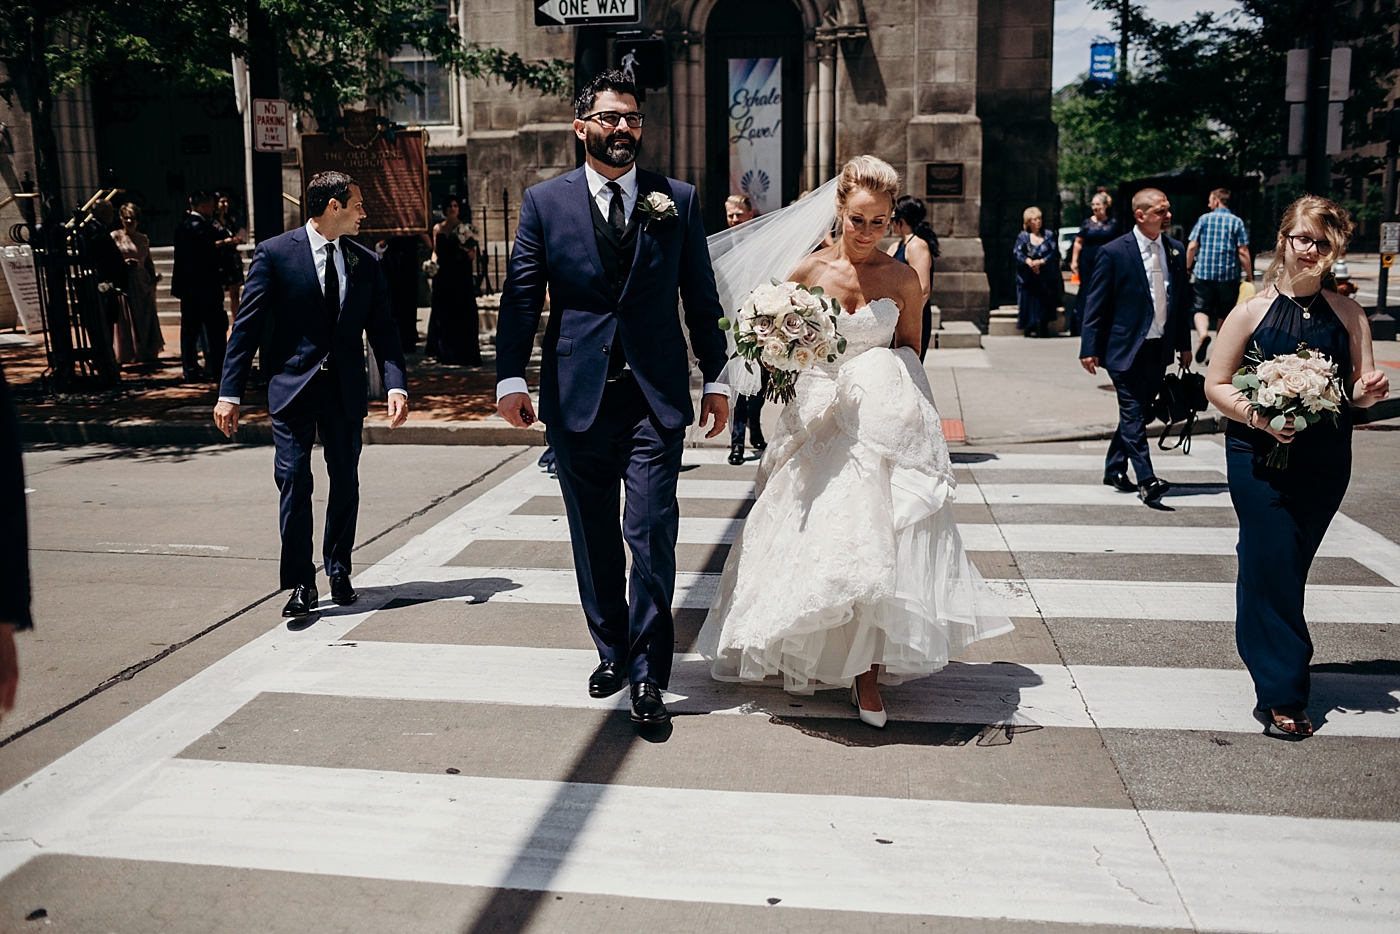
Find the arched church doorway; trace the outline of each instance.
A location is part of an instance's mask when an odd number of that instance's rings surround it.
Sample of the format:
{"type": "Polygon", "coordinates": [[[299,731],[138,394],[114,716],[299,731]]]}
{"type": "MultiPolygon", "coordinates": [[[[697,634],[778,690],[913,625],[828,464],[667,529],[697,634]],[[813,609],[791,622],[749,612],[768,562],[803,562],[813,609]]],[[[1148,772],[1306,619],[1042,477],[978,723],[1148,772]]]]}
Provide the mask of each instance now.
{"type": "Polygon", "coordinates": [[[802,179],[804,135],[803,110],[803,18],[792,0],[718,0],[709,16],[705,32],[707,156],[707,197],[703,212],[710,231],[724,227],[723,199],[733,192],[749,193],[759,214],[783,206],[798,197],[802,179]]]}

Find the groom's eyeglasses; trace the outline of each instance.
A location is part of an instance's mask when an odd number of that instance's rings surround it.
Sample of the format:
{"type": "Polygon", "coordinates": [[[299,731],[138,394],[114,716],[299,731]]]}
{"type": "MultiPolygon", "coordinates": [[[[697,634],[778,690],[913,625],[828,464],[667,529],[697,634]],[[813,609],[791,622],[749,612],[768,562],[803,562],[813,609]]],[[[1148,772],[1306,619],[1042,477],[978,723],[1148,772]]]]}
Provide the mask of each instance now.
{"type": "Polygon", "coordinates": [[[604,128],[615,129],[624,121],[629,128],[636,129],[642,127],[644,120],[644,114],[640,112],[621,113],[610,111],[600,111],[581,118],[586,121],[592,119],[597,120],[604,128]]]}

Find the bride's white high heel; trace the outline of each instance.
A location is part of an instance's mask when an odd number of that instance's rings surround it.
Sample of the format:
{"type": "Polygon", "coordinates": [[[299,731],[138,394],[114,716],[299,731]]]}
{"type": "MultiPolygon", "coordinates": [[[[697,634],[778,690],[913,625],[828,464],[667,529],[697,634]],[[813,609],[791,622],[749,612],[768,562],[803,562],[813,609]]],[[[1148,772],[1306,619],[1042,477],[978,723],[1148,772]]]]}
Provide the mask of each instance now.
{"type": "Polygon", "coordinates": [[[887,722],[886,712],[883,708],[877,712],[864,709],[860,704],[858,686],[853,679],[850,694],[851,704],[856,707],[861,721],[873,727],[883,729],[887,722]]]}

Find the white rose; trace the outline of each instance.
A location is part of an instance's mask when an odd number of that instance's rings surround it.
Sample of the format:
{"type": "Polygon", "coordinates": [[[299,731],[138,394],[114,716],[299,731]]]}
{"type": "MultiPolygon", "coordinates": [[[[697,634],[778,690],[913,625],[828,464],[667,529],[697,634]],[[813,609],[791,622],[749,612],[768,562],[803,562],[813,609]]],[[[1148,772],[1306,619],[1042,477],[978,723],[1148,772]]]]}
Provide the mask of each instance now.
{"type": "Polygon", "coordinates": [[[805,332],[807,328],[806,323],[802,317],[795,312],[789,312],[783,317],[782,330],[783,334],[790,339],[799,339],[805,332]]]}
{"type": "Polygon", "coordinates": [[[837,333],[836,325],[833,319],[828,316],[823,316],[821,322],[822,333],[825,338],[829,340],[835,338],[837,333]]]}
{"type": "Polygon", "coordinates": [[[799,346],[792,351],[792,361],[798,369],[806,369],[812,366],[815,361],[815,355],[812,349],[806,346],[799,346]]]}
{"type": "Polygon", "coordinates": [[[776,364],[781,360],[785,360],[788,355],[788,342],[779,337],[773,336],[766,339],[763,344],[763,355],[766,362],[776,364]]]}
{"type": "Polygon", "coordinates": [[[1287,395],[1294,397],[1300,397],[1310,388],[1310,381],[1307,374],[1300,372],[1290,372],[1283,376],[1281,383],[1282,388],[1287,395]]]}
{"type": "Polygon", "coordinates": [[[773,318],[766,316],[759,316],[754,319],[752,330],[759,338],[766,338],[774,334],[775,330],[775,324],[773,318]]]}
{"type": "Polygon", "coordinates": [[[820,360],[827,360],[833,355],[834,349],[832,345],[823,339],[813,350],[820,360]]]}
{"type": "Polygon", "coordinates": [[[825,341],[822,334],[810,325],[808,325],[800,339],[802,345],[809,348],[814,348],[825,341]]]}
{"type": "Polygon", "coordinates": [[[1276,406],[1279,398],[1278,394],[1274,387],[1270,385],[1265,385],[1260,388],[1257,394],[1257,403],[1266,408],[1272,408],[1276,406]]]}

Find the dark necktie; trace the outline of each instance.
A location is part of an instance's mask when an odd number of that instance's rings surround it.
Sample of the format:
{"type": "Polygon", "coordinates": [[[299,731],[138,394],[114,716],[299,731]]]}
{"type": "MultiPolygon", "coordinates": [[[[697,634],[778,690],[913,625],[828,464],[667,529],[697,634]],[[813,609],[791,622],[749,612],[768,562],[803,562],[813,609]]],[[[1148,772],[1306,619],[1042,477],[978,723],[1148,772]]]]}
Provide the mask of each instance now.
{"type": "Polygon", "coordinates": [[[607,182],[606,187],[612,191],[612,196],[608,216],[609,223],[620,240],[624,234],[627,224],[623,196],[620,186],[617,182],[607,182]]]}
{"type": "Polygon", "coordinates": [[[337,321],[340,308],[339,283],[337,271],[334,262],[336,247],[334,243],[328,243],[326,247],[326,256],[324,292],[326,311],[332,323],[337,321]]]}

